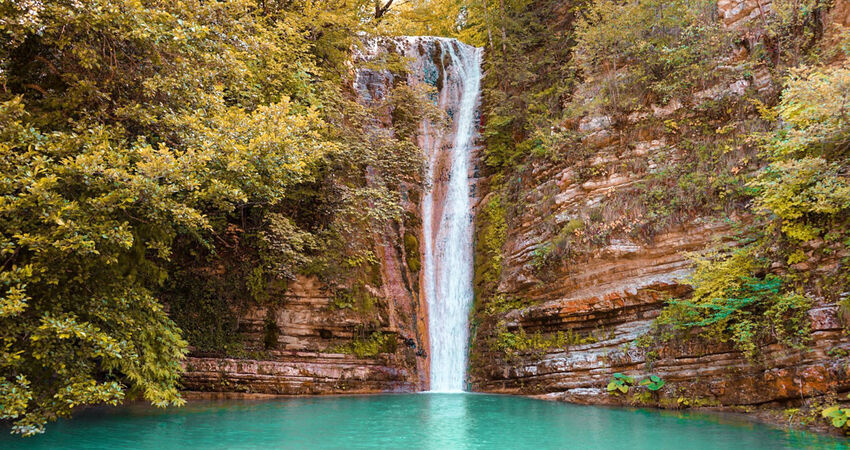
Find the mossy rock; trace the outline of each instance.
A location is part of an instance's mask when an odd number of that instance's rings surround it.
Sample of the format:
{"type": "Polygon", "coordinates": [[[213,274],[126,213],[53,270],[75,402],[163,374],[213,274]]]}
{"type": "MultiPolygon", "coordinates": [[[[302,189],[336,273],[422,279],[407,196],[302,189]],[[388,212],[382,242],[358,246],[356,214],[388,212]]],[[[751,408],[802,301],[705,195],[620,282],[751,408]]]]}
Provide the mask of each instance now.
{"type": "Polygon", "coordinates": [[[404,236],[404,244],[405,254],[408,266],[409,269],[413,272],[418,272],[421,268],[421,264],[419,248],[419,242],[416,236],[411,233],[406,233],[404,236]]]}

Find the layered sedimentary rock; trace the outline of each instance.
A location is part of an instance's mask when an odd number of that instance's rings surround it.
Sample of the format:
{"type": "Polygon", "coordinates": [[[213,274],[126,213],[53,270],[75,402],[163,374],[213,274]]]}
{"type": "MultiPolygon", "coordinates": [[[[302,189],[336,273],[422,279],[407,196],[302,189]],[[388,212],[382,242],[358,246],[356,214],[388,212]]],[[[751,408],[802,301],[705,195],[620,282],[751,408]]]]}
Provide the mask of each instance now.
{"type": "MultiPolygon", "coordinates": [[[[694,214],[646,240],[630,237],[634,205],[627,202],[605,209],[604,222],[621,231],[603,244],[590,244],[566,263],[540,270],[542,250],[571,220],[581,224],[577,211],[625,198],[664,161],[676,160],[682,154],[664,124],[687,122],[703,104],[759,94],[775,95],[777,87],[768,72],[757,72],[709,86],[687,98],[680,98],[625,117],[590,115],[563,126],[581,136],[578,153],[589,154],[581,163],[534,161],[518,183],[526,197],[519,200],[525,204],[510,218],[497,292],[530,305],[495,314],[479,325],[474,345],[470,381],[477,391],[532,395],[573,402],[622,404],[637,402],[673,406],[688,404],[727,406],[791,402],[807,397],[850,390],[847,356],[850,346],[838,306],[815,295],[815,304],[810,311],[812,339],[806,349],[796,349],[774,342],[763,342],[760,359],[749,361],[729,343],[682,336],[660,345],[642,346],[639,337],[646,335],[668,299],[686,297],[690,288],[683,282],[690,270],[686,253],[723,243],[720,239],[730,234],[728,217],[694,214]],[[668,382],[666,389],[650,398],[610,395],[605,387],[617,371],[638,378],[656,374],[668,382]],[[495,347],[494,338],[498,333],[552,336],[559,332],[578,337],[557,348],[506,351],[495,347]]],[[[763,12],[769,13],[771,1],[718,1],[721,20],[728,27],[744,27],[763,12]]],[[[600,85],[592,78],[577,89],[576,96],[593,97],[600,85]]],[[[844,20],[843,1],[832,12],[838,22],[844,20]]],[[[750,120],[744,115],[716,127],[742,124],[750,120]]],[[[725,69],[735,71],[735,56],[730,56],[725,69]]],[[[812,270],[826,262],[811,262],[812,270]]]]}
{"type": "Polygon", "coordinates": [[[203,391],[244,392],[287,395],[306,394],[391,392],[413,391],[417,389],[420,378],[417,372],[415,350],[399,342],[396,353],[382,353],[373,358],[358,358],[354,355],[333,351],[351,341],[365,325],[388,333],[392,339],[401,339],[405,328],[410,329],[412,324],[390,321],[388,309],[400,309],[399,301],[376,305],[376,310],[368,318],[350,309],[340,309],[333,306],[333,300],[317,280],[302,277],[292,284],[282,295],[274,309],[259,306],[247,308],[239,318],[239,327],[247,357],[241,358],[221,358],[195,353],[187,359],[183,384],[188,390],[203,391]]]}

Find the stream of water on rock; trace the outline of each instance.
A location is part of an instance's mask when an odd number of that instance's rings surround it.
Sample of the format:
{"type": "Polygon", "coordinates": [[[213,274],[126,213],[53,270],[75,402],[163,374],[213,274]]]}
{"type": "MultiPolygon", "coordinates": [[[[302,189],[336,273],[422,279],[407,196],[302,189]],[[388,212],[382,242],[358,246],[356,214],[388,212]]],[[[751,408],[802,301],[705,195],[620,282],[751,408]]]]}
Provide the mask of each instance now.
{"type": "MultiPolygon", "coordinates": [[[[472,281],[473,266],[472,221],[469,174],[471,154],[476,139],[481,73],[481,50],[454,40],[434,38],[442,65],[442,88],[437,102],[448,114],[454,136],[449,153],[445,154],[440,148],[431,148],[442,140],[432,138],[429,123],[423,125],[431,186],[426,193],[422,204],[424,239],[424,289],[428,307],[430,350],[430,388],[432,392],[460,392],[464,390],[469,336],[468,318],[473,296],[472,281]]],[[[431,59],[435,55],[424,55],[431,59]]]]}

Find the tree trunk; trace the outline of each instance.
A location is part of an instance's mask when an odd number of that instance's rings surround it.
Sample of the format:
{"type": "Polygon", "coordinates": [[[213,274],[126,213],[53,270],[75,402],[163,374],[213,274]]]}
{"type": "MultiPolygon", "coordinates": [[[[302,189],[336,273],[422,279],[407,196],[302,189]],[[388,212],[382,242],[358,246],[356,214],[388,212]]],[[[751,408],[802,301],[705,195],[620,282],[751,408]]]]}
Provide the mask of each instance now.
{"type": "Polygon", "coordinates": [[[507,58],[506,45],[507,36],[506,31],[506,17],[505,13],[504,0],[499,0],[500,6],[501,29],[502,39],[501,46],[502,48],[503,58],[507,58]]]}
{"type": "Polygon", "coordinates": [[[491,22],[488,4],[487,0],[483,0],[484,12],[485,22],[486,26],[489,45],[489,51],[492,52],[494,47],[491,28],[491,22]]]}

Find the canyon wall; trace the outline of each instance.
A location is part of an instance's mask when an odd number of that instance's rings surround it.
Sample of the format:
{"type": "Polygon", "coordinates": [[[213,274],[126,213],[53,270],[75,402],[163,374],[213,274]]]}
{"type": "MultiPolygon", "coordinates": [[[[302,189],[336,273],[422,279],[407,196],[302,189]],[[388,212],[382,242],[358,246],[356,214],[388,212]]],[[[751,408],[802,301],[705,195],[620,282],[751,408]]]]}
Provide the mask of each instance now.
{"type": "MultiPolygon", "coordinates": [[[[748,50],[743,44],[737,54],[717,63],[732,74],[685,98],[676,98],[624,117],[592,114],[562,125],[581,138],[566,151],[587,156],[559,161],[536,160],[529,163],[514,185],[520,193],[519,206],[510,211],[496,294],[516,304],[483,312],[486,304],[479,306],[477,332],[473,345],[470,381],[475,391],[540,396],[544,398],[591,404],[652,404],[670,407],[690,405],[715,406],[791,405],[805,396],[816,396],[850,390],[847,353],[850,345],[837,305],[813,293],[816,303],[810,311],[812,341],[806,348],[796,349],[774,342],[762,342],[758,361],[749,361],[728,342],[709,341],[695,336],[680,336],[661,344],[650,344],[640,338],[653,332],[652,325],[669,298],[687,297],[690,287],[683,282],[690,270],[687,253],[723,243],[733,223],[747,223],[745,213],[736,208],[707,212],[697,209],[647,237],[639,228],[648,213],[635,191],[671,162],[684,157],[678,136],[696,132],[685,124],[706,120],[712,128],[736,130],[743,135],[759,130],[759,112],[745,104],[778,95],[777,75],[765,70],[749,71],[742,64],[748,50]],[[665,388],[652,396],[612,395],[605,388],[617,372],[640,379],[654,373],[668,382],[665,388]],[[564,229],[575,244],[592,232],[611,236],[601,242],[591,237],[566,260],[551,263],[542,257],[564,229]],[[544,342],[561,332],[559,345],[533,344],[514,349],[499,340],[521,336],[531,342],[544,342]],[[723,114],[704,120],[701,113],[723,103],[723,114]],[[597,212],[602,223],[595,228],[588,225],[588,215],[597,212]]],[[[723,0],[718,2],[719,20],[727,27],[741,31],[741,43],[760,39],[759,20],[770,11],[771,1],[723,0]]],[[[588,79],[581,84],[573,95],[589,100],[599,93],[603,79],[588,79]]],[[[756,171],[746,161],[747,149],[727,161],[734,171],[756,171]]],[[[846,2],[838,2],[828,19],[831,24],[846,21],[846,2]]],[[[833,262],[807,261],[811,270],[841,270],[833,262]]],[[[485,191],[480,209],[497,193],[485,191]]],[[[720,77],[706,73],[706,81],[720,77]]]]}

